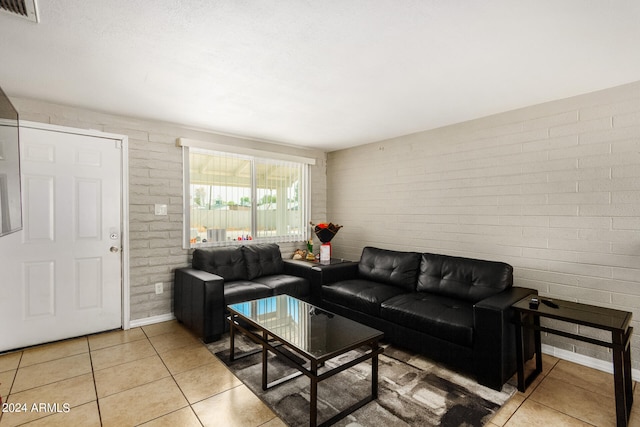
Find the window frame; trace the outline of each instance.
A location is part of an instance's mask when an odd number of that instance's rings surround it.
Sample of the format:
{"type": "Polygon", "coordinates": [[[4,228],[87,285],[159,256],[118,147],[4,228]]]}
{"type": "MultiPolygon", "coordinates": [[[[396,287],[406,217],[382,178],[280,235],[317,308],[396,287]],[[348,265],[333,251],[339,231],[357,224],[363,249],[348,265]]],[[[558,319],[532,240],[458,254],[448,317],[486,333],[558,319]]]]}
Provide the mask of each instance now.
{"type": "Polygon", "coordinates": [[[183,249],[190,249],[226,246],[235,246],[249,243],[270,243],[304,241],[308,240],[311,234],[308,226],[310,219],[311,194],[310,171],[310,166],[315,164],[315,159],[291,155],[244,148],[238,149],[230,146],[191,140],[179,138],[176,145],[183,148],[183,181],[184,185],[183,202],[183,249]],[[251,232],[252,240],[232,240],[191,243],[191,193],[190,148],[194,148],[200,151],[206,151],[210,153],[243,157],[251,161],[251,189],[252,198],[251,209],[251,232]],[[256,232],[257,228],[257,205],[255,197],[257,193],[256,173],[256,161],[272,162],[283,161],[299,163],[302,171],[300,188],[302,193],[297,209],[302,209],[301,230],[300,234],[293,238],[282,235],[278,235],[271,237],[258,237],[256,232]]]}

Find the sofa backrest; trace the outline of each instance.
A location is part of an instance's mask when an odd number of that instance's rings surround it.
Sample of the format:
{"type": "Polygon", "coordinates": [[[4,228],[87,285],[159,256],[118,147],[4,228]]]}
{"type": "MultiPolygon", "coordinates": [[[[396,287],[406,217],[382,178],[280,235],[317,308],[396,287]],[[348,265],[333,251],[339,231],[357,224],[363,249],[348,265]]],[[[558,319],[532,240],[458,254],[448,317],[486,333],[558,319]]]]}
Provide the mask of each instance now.
{"type": "Polygon", "coordinates": [[[219,247],[208,249],[196,249],[193,254],[192,268],[202,270],[220,276],[227,282],[238,280],[251,280],[258,277],[282,273],[284,269],[284,263],[278,244],[253,244],[251,245],[227,247],[219,247]]]}
{"type": "Polygon", "coordinates": [[[417,290],[433,293],[445,296],[459,298],[474,303],[508,288],[513,286],[513,269],[511,265],[499,262],[425,253],[422,254],[418,279],[417,290]]]}
{"type": "Polygon", "coordinates": [[[248,279],[248,273],[241,246],[235,246],[233,247],[220,247],[209,249],[197,249],[193,252],[192,267],[195,269],[203,270],[222,277],[225,281],[244,280],[248,279]]]}
{"type": "Polygon", "coordinates": [[[277,274],[281,274],[284,269],[284,263],[278,244],[254,244],[241,247],[242,249],[246,265],[249,280],[259,277],[277,274]]]}
{"type": "Polygon", "coordinates": [[[360,278],[366,279],[399,287],[411,291],[416,291],[416,280],[420,263],[420,254],[413,252],[404,252],[388,250],[371,247],[364,247],[358,266],[358,273],[360,278]]]}

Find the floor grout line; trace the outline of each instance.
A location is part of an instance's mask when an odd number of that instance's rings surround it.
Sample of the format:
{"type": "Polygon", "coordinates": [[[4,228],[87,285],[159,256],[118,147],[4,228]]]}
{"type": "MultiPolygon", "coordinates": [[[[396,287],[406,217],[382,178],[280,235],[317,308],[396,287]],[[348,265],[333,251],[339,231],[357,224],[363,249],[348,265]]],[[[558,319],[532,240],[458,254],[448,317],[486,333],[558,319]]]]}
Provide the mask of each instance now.
{"type": "MultiPolygon", "coordinates": [[[[138,361],[148,357],[158,357],[163,366],[180,393],[186,401],[186,406],[172,410],[167,413],[145,421],[143,422],[148,422],[153,420],[157,420],[163,417],[183,410],[188,407],[191,412],[189,416],[193,416],[200,425],[205,425],[207,421],[200,418],[193,408],[194,405],[199,403],[214,396],[227,392],[232,389],[243,386],[241,384],[233,386],[228,386],[224,390],[218,391],[214,394],[210,396],[202,398],[195,402],[190,402],[185,392],[178,382],[176,376],[192,370],[199,369],[201,366],[194,367],[174,374],[170,369],[162,355],[166,353],[188,347],[197,347],[196,343],[181,344],[174,348],[169,349],[160,353],[156,345],[161,348],[174,343],[169,341],[155,340],[155,338],[164,335],[174,333],[178,338],[181,332],[187,333],[193,336],[193,334],[184,327],[178,328],[171,326],[164,330],[162,328],[156,329],[149,329],[145,330],[145,327],[140,327],[140,336],[136,335],[130,335],[135,338],[129,341],[121,342],[93,350],[91,346],[92,337],[100,334],[90,335],[83,337],[88,350],[89,358],[89,364],[91,371],[91,377],[93,381],[93,388],[95,395],[95,400],[90,401],[78,406],[78,407],[88,403],[95,403],[97,410],[97,421],[103,426],[103,417],[102,408],[100,404],[101,399],[98,395],[98,387],[96,377],[96,373],[100,371],[95,369],[94,362],[95,353],[104,350],[113,349],[118,346],[134,343],[139,341],[146,340],[153,350],[153,354],[141,358],[137,358],[132,361],[138,361]],[[155,346],[152,341],[152,338],[157,342],[155,346]]],[[[560,365],[561,359],[553,358],[545,361],[545,365],[546,369],[544,375],[540,374],[540,379],[530,386],[527,391],[526,395],[522,394],[523,398],[521,402],[512,410],[508,416],[505,414],[500,426],[507,426],[515,422],[515,418],[519,413],[522,414],[523,406],[527,404],[527,401],[540,405],[558,414],[558,417],[565,416],[577,421],[588,424],[590,423],[568,413],[558,410],[547,404],[540,402],[532,397],[539,388],[542,387],[549,378],[556,380],[562,381],[562,377],[557,376],[561,374],[566,376],[567,372],[571,372],[566,369],[568,365],[562,365],[564,369],[560,369],[560,365]],[[557,373],[555,377],[552,374],[557,373]]],[[[53,359],[42,362],[35,363],[28,366],[21,366],[26,360],[25,351],[31,348],[37,348],[37,346],[16,350],[17,356],[17,361],[15,361],[15,371],[11,380],[11,383],[7,389],[7,395],[2,397],[4,403],[13,393],[19,373],[22,370],[41,363],[45,363],[65,358],[77,356],[85,353],[70,354],[63,357],[56,357],[53,359]]],[[[571,383],[571,385],[590,392],[598,394],[598,391],[588,388],[586,383],[579,383],[571,383]]],[[[0,426],[4,426],[7,422],[11,422],[4,413],[0,413],[0,426]]],[[[208,351],[210,350],[205,344],[198,340],[197,345],[203,347],[208,351]]],[[[268,424],[278,418],[277,416],[264,424],[268,424]]],[[[119,364],[102,369],[107,369],[119,366],[119,364]]],[[[1,354],[0,357],[13,353],[9,353],[1,354]]],[[[633,386],[635,392],[636,383],[634,380],[633,386]]],[[[489,420],[490,425],[497,425],[498,423],[491,424],[491,420],[489,420]]],[[[118,393],[129,390],[119,390],[118,393]]],[[[42,419],[52,415],[48,415],[39,419],[42,419]]],[[[121,331],[120,332],[126,333],[129,331],[121,331]]],[[[12,361],[10,366],[14,366],[12,361]]],[[[547,382],[547,386],[551,385],[547,382]]],[[[632,410],[632,413],[637,412],[632,410]]],[[[532,410],[530,406],[529,411],[532,410]]],[[[109,331],[108,333],[115,331],[109,331]]],[[[69,378],[65,378],[67,381],[69,378]]],[[[216,363],[212,361],[211,363],[216,363]]]]}

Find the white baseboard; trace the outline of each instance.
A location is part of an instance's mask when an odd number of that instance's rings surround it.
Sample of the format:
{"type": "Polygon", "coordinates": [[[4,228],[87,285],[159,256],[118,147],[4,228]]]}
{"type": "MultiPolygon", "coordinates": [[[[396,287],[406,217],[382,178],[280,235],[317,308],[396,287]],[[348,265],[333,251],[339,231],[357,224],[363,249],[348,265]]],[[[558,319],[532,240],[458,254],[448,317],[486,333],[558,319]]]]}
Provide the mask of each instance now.
{"type": "Polygon", "coordinates": [[[175,318],[174,313],[169,313],[145,318],[132,320],[129,323],[130,328],[132,328],[151,325],[152,324],[174,320],[175,318]]]}
{"type": "MultiPolygon", "coordinates": [[[[609,361],[605,361],[566,350],[557,348],[546,344],[542,344],[542,353],[553,356],[564,360],[612,374],[613,372],[613,363],[609,361]]],[[[636,381],[640,381],[640,370],[636,369],[632,369],[632,379],[636,381]]]]}

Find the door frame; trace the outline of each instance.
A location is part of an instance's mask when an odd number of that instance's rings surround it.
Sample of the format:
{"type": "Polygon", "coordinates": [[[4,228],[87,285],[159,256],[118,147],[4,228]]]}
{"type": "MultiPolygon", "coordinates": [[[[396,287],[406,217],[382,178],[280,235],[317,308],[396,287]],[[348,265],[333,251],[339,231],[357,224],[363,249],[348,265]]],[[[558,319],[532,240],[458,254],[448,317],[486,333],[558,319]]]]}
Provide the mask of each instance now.
{"type": "Polygon", "coordinates": [[[121,196],[121,243],[122,247],[120,252],[121,256],[121,300],[121,315],[122,329],[126,330],[130,329],[130,267],[129,244],[129,188],[128,171],[129,167],[128,156],[128,135],[108,133],[92,129],[81,129],[30,121],[20,120],[18,127],[77,135],[81,135],[106,139],[120,141],[121,145],[121,186],[120,190],[121,196]]]}

